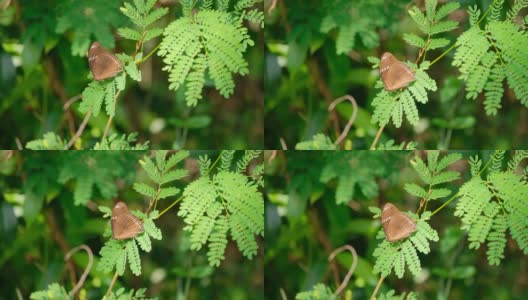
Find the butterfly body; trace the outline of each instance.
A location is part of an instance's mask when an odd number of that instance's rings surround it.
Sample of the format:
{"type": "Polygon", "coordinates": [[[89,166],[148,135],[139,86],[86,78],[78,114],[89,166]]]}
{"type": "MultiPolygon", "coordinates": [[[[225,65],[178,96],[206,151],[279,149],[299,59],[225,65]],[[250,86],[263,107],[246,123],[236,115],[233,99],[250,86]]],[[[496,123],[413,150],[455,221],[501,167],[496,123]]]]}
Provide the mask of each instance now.
{"type": "Polygon", "coordinates": [[[143,232],[143,226],[142,222],[129,211],[127,206],[123,201],[118,201],[112,210],[111,224],[112,232],[112,237],[117,240],[122,240],[136,237],[139,234],[143,232]]]}
{"type": "Polygon", "coordinates": [[[384,232],[388,240],[391,242],[399,241],[408,237],[414,232],[416,231],[416,223],[408,216],[400,211],[399,211],[397,207],[390,203],[386,203],[383,207],[381,215],[381,220],[384,232]]]}
{"type": "Polygon", "coordinates": [[[389,52],[385,52],[382,56],[380,61],[379,68],[384,86],[386,90],[391,91],[401,89],[409,85],[413,81],[415,80],[415,73],[408,66],[397,59],[389,52]]]}
{"type": "Polygon", "coordinates": [[[88,52],[88,56],[89,66],[95,80],[99,80],[98,81],[113,77],[120,73],[123,69],[121,62],[116,56],[107,50],[103,48],[101,44],[97,41],[92,43],[88,52]]]}

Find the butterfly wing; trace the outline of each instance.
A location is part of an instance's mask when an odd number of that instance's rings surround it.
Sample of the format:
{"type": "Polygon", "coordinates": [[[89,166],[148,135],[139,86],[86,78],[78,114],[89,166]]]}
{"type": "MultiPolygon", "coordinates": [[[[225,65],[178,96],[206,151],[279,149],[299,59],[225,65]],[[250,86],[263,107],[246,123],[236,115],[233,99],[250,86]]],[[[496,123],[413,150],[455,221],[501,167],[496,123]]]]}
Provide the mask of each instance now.
{"type": "Polygon", "coordinates": [[[91,46],[88,54],[89,64],[90,69],[93,75],[95,80],[102,80],[113,77],[123,70],[122,65],[120,61],[115,55],[108,51],[104,49],[100,43],[94,42],[91,46]]]}
{"type": "Polygon", "coordinates": [[[391,242],[399,241],[408,237],[414,232],[416,231],[416,223],[406,215],[401,212],[396,213],[398,214],[393,215],[388,225],[388,229],[386,232],[387,239],[391,242]]]}
{"type": "Polygon", "coordinates": [[[408,86],[411,82],[415,80],[415,73],[405,64],[399,61],[391,54],[387,52],[382,55],[380,63],[380,71],[382,80],[384,84],[386,90],[391,91],[397,90],[408,86]]]}
{"type": "Polygon", "coordinates": [[[410,218],[405,214],[400,211],[391,203],[388,203],[384,205],[381,217],[382,221],[383,230],[387,238],[390,242],[394,242],[406,238],[412,234],[416,229],[416,223],[410,218]]]}
{"type": "Polygon", "coordinates": [[[117,240],[122,240],[130,238],[133,238],[139,234],[143,232],[143,225],[139,219],[133,215],[131,213],[127,212],[111,218],[111,223],[113,238],[117,240]]]}

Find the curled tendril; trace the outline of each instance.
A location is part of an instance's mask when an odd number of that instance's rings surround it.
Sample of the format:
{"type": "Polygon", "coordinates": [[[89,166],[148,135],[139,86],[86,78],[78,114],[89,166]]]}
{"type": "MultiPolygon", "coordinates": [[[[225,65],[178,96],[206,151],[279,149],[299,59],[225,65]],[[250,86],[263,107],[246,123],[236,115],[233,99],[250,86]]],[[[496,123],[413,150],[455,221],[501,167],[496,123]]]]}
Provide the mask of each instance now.
{"type": "Polygon", "coordinates": [[[346,100],[347,100],[352,104],[353,108],[353,112],[347,123],[344,130],[338,138],[335,143],[335,145],[339,145],[344,139],[347,135],[356,118],[358,110],[358,106],[356,101],[354,97],[350,95],[345,95],[339,98],[338,98],[331,102],[328,108],[329,112],[330,112],[335,109],[336,105],[340,103],[346,100]]]}
{"type": "Polygon", "coordinates": [[[332,261],[337,255],[338,254],[346,250],[350,251],[353,257],[353,262],[348,271],[344,279],[337,290],[336,289],[335,295],[339,295],[342,291],[347,285],[354,271],[357,266],[358,260],[357,252],[356,252],[355,248],[350,245],[345,245],[336,249],[332,252],[328,258],[329,261],[332,261]]]}

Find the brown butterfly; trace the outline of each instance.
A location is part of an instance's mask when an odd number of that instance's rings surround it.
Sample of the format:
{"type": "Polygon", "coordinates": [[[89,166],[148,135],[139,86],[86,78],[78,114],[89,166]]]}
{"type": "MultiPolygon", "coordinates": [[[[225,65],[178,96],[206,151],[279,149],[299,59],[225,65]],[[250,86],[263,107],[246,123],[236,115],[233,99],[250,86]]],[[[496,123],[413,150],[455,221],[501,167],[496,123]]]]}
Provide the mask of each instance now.
{"type": "Polygon", "coordinates": [[[127,206],[123,201],[118,201],[112,210],[111,225],[112,230],[113,238],[117,240],[122,240],[134,237],[143,232],[143,225],[141,221],[136,217],[130,213],[127,206]]]}
{"type": "Polygon", "coordinates": [[[95,80],[102,80],[113,77],[119,73],[123,70],[121,62],[116,56],[107,50],[103,48],[99,42],[96,41],[92,43],[88,52],[88,56],[89,66],[95,80]]]}
{"type": "Polygon", "coordinates": [[[411,82],[415,80],[415,73],[405,64],[398,60],[389,52],[385,52],[382,56],[380,61],[379,68],[381,75],[382,80],[384,84],[386,90],[391,91],[397,90],[408,86],[411,82]]]}
{"type": "Polygon", "coordinates": [[[397,207],[390,203],[386,203],[383,207],[381,215],[381,220],[384,232],[386,236],[388,241],[393,242],[401,240],[409,237],[412,233],[416,231],[416,223],[409,217],[405,214],[399,211],[397,207]]]}

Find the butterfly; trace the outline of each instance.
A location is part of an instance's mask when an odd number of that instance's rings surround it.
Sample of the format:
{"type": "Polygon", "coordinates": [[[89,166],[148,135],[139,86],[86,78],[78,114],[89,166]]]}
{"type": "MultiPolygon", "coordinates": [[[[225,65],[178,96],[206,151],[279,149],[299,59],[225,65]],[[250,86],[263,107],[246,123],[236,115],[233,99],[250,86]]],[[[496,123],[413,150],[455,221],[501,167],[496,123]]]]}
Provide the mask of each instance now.
{"type": "Polygon", "coordinates": [[[136,217],[130,213],[127,206],[124,202],[120,201],[115,204],[112,210],[111,224],[112,232],[112,237],[117,240],[122,240],[134,237],[143,232],[143,225],[141,221],[136,217]]]}
{"type": "Polygon", "coordinates": [[[408,216],[400,211],[397,207],[390,203],[386,203],[383,207],[381,214],[381,220],[384,232],[386,236],[388,241],[393,242],[401,240],[409,237],[412,233],[416,231],[416,223],[408,216]]]}
{"type": "Polygon", "coordinates": [[[411,82],[415,80],[415,73],[408,66],[397,59],[389,52],[385,52],[382,56],[380,61],[379,68],[381,75],[382,80],[386,90],[391,91],[397,90],[408,86],[411,82]]]}
{"type": "Polygon", "coordinates": [[[123,69],[121,62],[116,56],[107,50],[103,48],[99,42],[95,41],[90,47],[88,53],[88,58],[89,66],[95,80],[99,80],[98,81],[113,77],[122,71],[123,69]]]}

